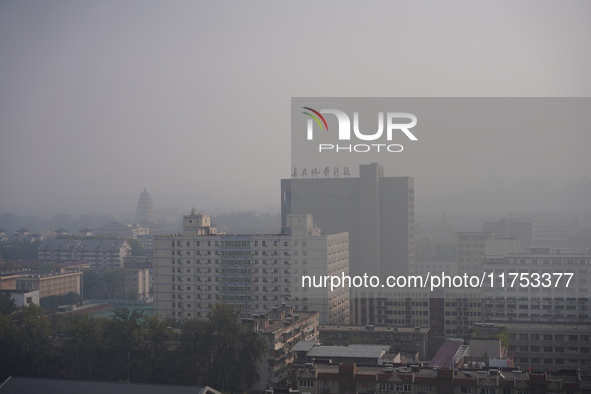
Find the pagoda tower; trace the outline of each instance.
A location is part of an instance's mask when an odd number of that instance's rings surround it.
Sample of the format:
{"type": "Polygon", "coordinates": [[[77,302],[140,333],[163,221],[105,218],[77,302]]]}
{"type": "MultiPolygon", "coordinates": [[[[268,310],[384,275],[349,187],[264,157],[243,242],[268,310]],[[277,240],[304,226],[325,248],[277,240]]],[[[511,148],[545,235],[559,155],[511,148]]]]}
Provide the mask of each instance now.
{"type": "Polygon", "coordinates": [[[140,223],[145,222],[154,223],[154,212],[152,200],[150,193],[144,187],[144,191],[139,195],[139,200],[137,206],[135,218],[135,223],[140,223]]]}

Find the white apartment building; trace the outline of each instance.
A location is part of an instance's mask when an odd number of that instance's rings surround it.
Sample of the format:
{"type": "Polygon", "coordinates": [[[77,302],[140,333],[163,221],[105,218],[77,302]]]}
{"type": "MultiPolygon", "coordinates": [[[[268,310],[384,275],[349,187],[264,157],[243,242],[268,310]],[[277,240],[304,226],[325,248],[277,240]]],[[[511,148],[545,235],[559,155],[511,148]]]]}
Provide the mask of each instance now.
{"type": "Polygon", "coordinates": [[[312,225],[312,215],[291,215],[283,234],[241,235],[217,234],[208,215],[193,213],[183,216],[183,234],[159,235],[154,238],[154,287],[155,311],[161,316],[181,320],[187,318],[204,318],[212,304],[219,303],[233,304],[241,310],[241,317],[248,318],[261,313],[266,313],[283,304],[293,305],[296,311],[319,311],[321,323],[348,324],[350,320],[349,288],[345,286],[332,289],[325,287],[302,287],[302,276],[349,275],[348,233],[342,233],[325,235],[312,225]]]}

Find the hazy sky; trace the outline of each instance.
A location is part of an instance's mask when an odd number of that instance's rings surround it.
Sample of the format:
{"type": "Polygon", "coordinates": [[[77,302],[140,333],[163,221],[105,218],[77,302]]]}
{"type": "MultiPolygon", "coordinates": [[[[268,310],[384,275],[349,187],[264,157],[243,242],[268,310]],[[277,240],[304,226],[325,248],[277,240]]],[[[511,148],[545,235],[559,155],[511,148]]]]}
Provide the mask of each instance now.
{"type": "MultiPolygon", "coordinates": [[[[146,186],[154,195],[157,208],[184,208],[188,201],[205,212],[224,202],[231,209],[279,206],[279,180],[290,176],[290,98],[308,96],[501,96],[591,96],[591,52],[589,48],[591,4],[587,1],[454,1],[434,2],[382,1],[151,1],[4,1],[0,1],[0,213],[39,214],[96,212],[103,213],[116,209],[135,209],[136,197],[146,186]]],[[[426,186],[437,180],[426,177],[419,181],[426,186]]]]}

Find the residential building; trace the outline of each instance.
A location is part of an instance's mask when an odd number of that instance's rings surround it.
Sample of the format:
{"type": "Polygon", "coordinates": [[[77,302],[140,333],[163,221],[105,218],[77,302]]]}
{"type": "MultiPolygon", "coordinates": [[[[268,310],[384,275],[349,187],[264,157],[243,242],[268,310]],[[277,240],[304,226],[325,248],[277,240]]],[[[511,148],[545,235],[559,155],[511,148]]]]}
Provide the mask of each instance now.
{"type": "Polygon", "coordinates": [[[294,354],[293,349],[296,343],[303,341],[310,341],[314,342],[318,340],[318,334],[319,316],[318,312],[296,312],[293,307],[284,306],[274,309],[266,314],[254,315],[251,319],[245,320],[245,324],[252,324],[251,328],[263,336],[267,342],[268,350],[266,356],[259,360],[257,367],[259,378],[258,382],[253,386],[252,391],[262,391],[269,388],[288,387],[289,372],[294,361],[294,354]]]}
{"type": "Polygon", "coordinates": [[[483,287],[483,312],[487,322],[515,322],[556,323],[560,322],[571,323],[591,323],[591,249],[549,248],[536,248],[527,253],[508,254],[503,257],[490,257],[485,260],[484,270],[494,277],[494,282],[486,281],[483,287]]]}
{"type": "Polygon", "coordinates": [[[430,301],[431,295],[428,289],[420,289],[411,288],[407,289],[399,289],[396,291],[388,289],[379,289],[379,291],[372,291],[376,289],[355,289],[351,302],[351,306],[354,318],[353,324],[363,326],[367,325],[384,326],[393,325],[397,327],[413,327],[417,326],[426,327],[430,327],[430,301]]]}
{"type": "Polygon", "coordinates": [[[3,231],[0,232],[0,244],[3,246],[12,246],[29,244],[37,242],[45,241],[45,236],[38,234],[32,234],[29,230],[25,229],[21,229],[10,235],[3,231]]]}
{"type": "Polygon", "coordinates": [[[154,240],[154,274],[155,310],[159,315],[177,319],[206,317],[210,305],[221,302],[236,305],[241,311],[241,317],[247,318],[259,313],[266,313],[283,303],[293,304],[297,311],[318,311],[321,323],[349,324],[350,319],[348,286],[342,286],[332,289],[328,286],[301,285],[303,275],[319,278],[329,275],[348,275],[348,233],[323,234],[313,224],[311,215],[293,215],[285,222],[289,225],[282,234],[248,235],[217,234],[215,227],[211,225],[210,216],[193,213],[184,216],[184,234],[156,236],[154,240]]]}
{"type": "Polygon", "coordinates": [[[92,263],[94,268],[110,269],[123,267],[125,257],[131,254],[131,247],[127,241],[122,239],[53,239],[42,242],[37,248],[38,259],[42,261],[51,261],[60,262],[84,260],[92,263]]]}
{"type": "Polygon", "coordinates": [[[477,324],[474,328],[479,337],[490,337],[506,331],[509,339],[509,355],[514,361],[515,365],[523,369],[534,370],[555,371],[559,369],[579,369],[583,375],[591,376],[591,326],[585,323],[581,324],[530,322],[490,323],[477,324]]]}
{"type": "Polygon", "coordinates": [[[588,381],[577,370],[559,370],[552,372],[539,371],[533,372],[510,368],[506,369],[492,368],[485,370],[472,369],[422,368],[418,365],[404,366],[362,366],[354,364],[310,364],[295,371],[297,388],[300,393],[321,394],[369,393],[392,394],[404,393],[425,394],[503,394],[586,393],[590,386],[588,381]]]}
{"type": "Polygon", "coordinates": [[[130,238],[135,239],[149,235],[150,231],[149,227],[135,223],[134,225],[125,224],[115,221],[111,222],[101,227],[94,229],[92,232],[94,235],[109,238],[130,238]]]}
{"type": "Polygon", "coordinates": [[[444,335],[447,337],[464,337],[469,329],[476,323],[483,321],[483,301],[481,289],[465,288],[450,288],[444,290],[443,308],[444,326],[444,335]]]}

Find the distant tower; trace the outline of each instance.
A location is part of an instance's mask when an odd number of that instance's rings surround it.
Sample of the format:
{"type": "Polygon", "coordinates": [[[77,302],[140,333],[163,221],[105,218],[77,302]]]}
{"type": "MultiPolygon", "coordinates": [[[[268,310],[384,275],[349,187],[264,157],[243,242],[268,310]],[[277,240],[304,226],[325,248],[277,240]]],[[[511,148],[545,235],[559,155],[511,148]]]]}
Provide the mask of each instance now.
{"type": "Polygon", "coordinates": [[[144,188],[144,191],[139,195],[139,199],[136,211],[135,220],[136,223],[139,223],[147,221],[154,224],[154,212],[152,200],[150,193],[147,192],[146,188],[144,188]]]}

